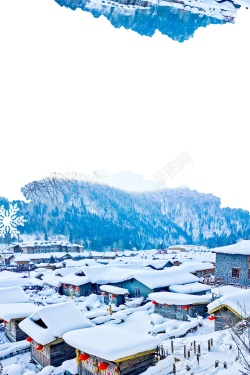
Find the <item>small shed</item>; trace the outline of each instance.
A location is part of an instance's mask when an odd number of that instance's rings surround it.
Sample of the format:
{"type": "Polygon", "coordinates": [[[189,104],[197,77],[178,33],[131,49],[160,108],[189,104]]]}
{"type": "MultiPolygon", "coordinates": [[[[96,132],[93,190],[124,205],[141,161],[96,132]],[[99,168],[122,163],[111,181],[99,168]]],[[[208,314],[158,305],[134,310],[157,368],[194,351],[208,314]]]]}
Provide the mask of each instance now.
{"type": "Polygon", "coordinates": [[[250,290],[243,290],[243,291],[239,289],[237,293],[229,294],[215,300],[208,305],[208,313],[213,314],[214,318],[214,327],[215,331],[225,329],[233,326],[238,322],[243,319],[250,319],[250,290]]]}
{"type": "Polygon", "coordinates": [[[119,306],[125,303],[125,296],[129,294],[129,293],[128,289],[117,287],[110,285],[104,285],[100,286],[100,290],[101,290],[104,297],[104,302],[105,304],[109,304],[111,303],[118,307],[119,306]]]}
{"type": "Polygon", "coordinates": [[[207,306],[211,301],[211,296],[200,296],[187,294],[166,292],[150,293],[149,296],[155,306],[155,312],[161,315],[166,318],[173,319],[181,320],[185,321],[188,320],[187,314],[191,317],[196,317],[197,315],[205,317],[207,313],[207,306]]]}
{"type": "Polygon", "coordinates": [[[31,358],[36,362],[43,367],[51,365],[54,366],[60,366],[64,360],[74,359],[75,354],[75,350],[62,339],[63,334],[69,331],[77,329],[91,327],[93,324],[87,319],[76,305],[75,303],[70,301],[65,303],[59,303],[55,305],[43,307],[38,310],[20,323],[19,326],[24,333],[28,336],[27,340],[31,343],[31,358]]]}
{"type": "Polygon", "coordinates": [[[158,351],[161,341],[149,335],[132,332],[122,329],[110,326],[98,326],[92,328],[66,333],[63,337],[67,343],[77,349],[78,375],[88,375],[95,374],[100,370],[101,372],[105,371],[105,375],[136,375],[141,374],[156,363],[158,351]]]}

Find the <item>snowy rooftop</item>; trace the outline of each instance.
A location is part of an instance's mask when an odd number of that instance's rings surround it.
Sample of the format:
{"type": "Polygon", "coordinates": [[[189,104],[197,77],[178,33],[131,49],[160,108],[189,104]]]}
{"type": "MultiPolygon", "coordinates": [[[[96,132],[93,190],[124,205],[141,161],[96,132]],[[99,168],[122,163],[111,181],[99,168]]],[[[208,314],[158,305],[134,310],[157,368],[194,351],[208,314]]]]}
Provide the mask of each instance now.
{"type": "MultiPolygon", "coordinates": [[[[16,286],[12,287],[0,288],[0,304],[20,303],[28,303],[28,298],[21,286],[16,286]]],[[[1,317],[1,313],[0,315],[1,317]]]]}
{"type": "Polygon", "coordinates": [[[5,304],[0,304],[0,314],[1,318],[9,322],[12,318],[13,319],[25,318],[37,311],[38,308],[39,307],[31,303],[7,303],[5,304]]]}
{"type": "Polygon", "coordinates": [[[231,245],[219,247],[212,249],[213,252],[220,253],[233,254],[250,255],[250,240],[242,240],[237,243],[232,245],[231,245]]]}
{"type": "Polygon", "coordinates": [[[239,289],[238,293],[236,293],[230,294],[215,300],[208,305],[208,311],[210,315],[212,313],[224,306],[228,307],[229,309],[237,315],[242,318],[249,318],[250,316],[250,290],[243,290],[243,291],[239,289]]]}
{"type": "Polygon", "coordinates": [[[185,262],[178,267],[189,272],[203,271],[204,270],[213,269],[215,268],[213,264],[209,262],[204,262],[187,261],[189,262],[185,262]]]}
{"type": "Polygon", "coordinates": [[[100,285],[100,290],[103,291],[110,293],[117,294],[115,295],[120,295],[129,294],[129,291],[127,289],[119,287],[117,287],[109,285],[102,285],[101,287],[100,285]]]}
{"type": "Polygon", "coordinates": [[[206,295],[202,296],[196,295],[192,295],[179,293],[163,292],[158,292],[154,293],[150,293],[148,297],[153,301],[155,301],[160,304],[176,305],[195,304],[204,303],[208,303],[211,301],[211,297],[206,295]]]}
{"type": "Polygon", "coordinates": [[[184,270],[178,269],[180,268],[175,266],[173,267],[162,270],[155,270],[139,271],[135,273],[135,279],[139,281],[151,289],[165,287],[174,284],[184,284],[199,281],[199,278],[189,273],[184,270]]]}
{"type": "Polygon", "coordinates": [[[111,361],[115,361],[128,356],[146,351],[156,349],[161,344],[160,340],[148,335],[129,331],[111,326],[104,326],[106,325],[81,330],[77,330],[73,332],[69,332],[64,335],[63,338],[68,344],[89,354],[111,361]]]}
{"type": "Polygon", "coordinates": [[[196,283],[191,283],[183,285],[170,285],[169,287],[169,291],[176,293],[179,293],[190,294],[205,291],[210,291],[211,289],[211,287],[198,282],[194,282],[196,283]]]}
{"type": "MultiPolygon", "coordinates": [[[[75,274],[71,274],[64,277],[60,278],[61,281],[59,282],[66,284],[68,284],[76,286],[84,285],[90,282],[90,279],[86,276],[79,276],[74,273],[75,274]]],[[[79,270],[78,272],[80,272],[79,270]]]]}
{"type": "Polygon", "coordinates": [[[114,282],[118,282],[126,280],[133,278],[135,270],[131,269],[125,269],[117,267],[101,266],[93,266],[89,267],[81,267],[81,268],[86,275],[90,279],[92,283],[105,284],[114,282]]]}
{"type": "Polygon", "coordinates": [[[66,302],[64,303],[59,303],[51,306],[41,307],[38,311],[22,321],[19,325],[22,330],[29,336],[31,336],[34,340],[43,345],[45,345],[53,341],[57,338],[61,338],[66,332],[82,328],[87,328],[92,326],[92,324],[83,314],[74,302],[66,302]],[[48,328],[43,328],[35,322],[41,319],[48,328]]]}

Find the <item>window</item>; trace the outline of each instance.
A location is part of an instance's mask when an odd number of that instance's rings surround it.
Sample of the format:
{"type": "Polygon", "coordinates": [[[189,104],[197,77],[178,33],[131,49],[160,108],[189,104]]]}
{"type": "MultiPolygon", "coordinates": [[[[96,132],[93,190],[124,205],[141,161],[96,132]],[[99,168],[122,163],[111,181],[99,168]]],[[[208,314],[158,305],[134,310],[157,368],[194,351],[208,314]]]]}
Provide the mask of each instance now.
{"type": "Polygon", "coordinates": [[[238,268],[232,268],[231,271],[231,277],[236,278],[240,278],[240,269],[238,268]]]}

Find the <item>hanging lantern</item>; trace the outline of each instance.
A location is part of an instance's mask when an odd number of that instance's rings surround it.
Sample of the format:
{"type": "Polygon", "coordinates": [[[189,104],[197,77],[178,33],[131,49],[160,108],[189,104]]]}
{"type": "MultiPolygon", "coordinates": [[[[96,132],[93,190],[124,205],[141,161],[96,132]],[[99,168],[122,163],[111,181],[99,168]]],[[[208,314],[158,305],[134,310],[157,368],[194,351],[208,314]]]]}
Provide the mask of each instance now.
{"type": "Polygon", "coordinates": [[[71,284],[71,289],[74,289],[76,287],[72,285],[71,284]]]}
{"type": "Polygon", "coordinates": [[[75,291],[80,291],[80,287],[77,287],[76,286],[75,291]]]}
{"type": "Polygon", "coordinates": [[[98,369],[102,372],[104,372],[108,367],[108,363],[104,362],[100,362],[98,365],[98,369]]]}
{"type": "Polygon", "coordinates": [[[170,306],[169,305],[165,303],[164,306],[166,307],[170,306]]]}
{"type": "Polygon", "coordinates": [[[211,321],[215,320],[215,316],[213,315],[211,315],[207,318],[211,321]]]}
{"type": "Polygon", "coordinates": [[[111,294],[111,298],[116,298],[114,294],[111,294]]]}
{"type": "Polygon", "coordinates": [[[67,284],[63,284],[63,287],[66,288],[67,288],[67,284]]]}
{"type": "Polygon", "coordinates": [[[156,301],[152,301],[152,304],[155,305],[158,303],[156,301]]]}
{"type": "Polygon", "coordinates": [[[39,344],[36,348],[36,350],[40,352],[41,350],[42,352],[43,347],[44,346],[39,344]]]}
{"type": "Polygon", "coordinates": [[[90,354],[82,353],[81,355],[80,353],[79,360],[84,361],[88,360],[90,356],[88,355],[90,354]]]}
{"type": "Polygon", "coordinates": [[[31,343],[33,340],[31,337],[27,337],[26,340],[27,341],[31,343]]]}
{"type": "Polygon", "coordinates": [[[107,292],[104,291],[103,294],[105,297],[107,294],[107,292]]]}
{"type": "Polygon", "coordinates": [[[184,310],[188,310],[189,308],[189,306],[188,305],[184,305],[183,308],[184,310]]]}
{"type": "Polygon", "coordinates": [[[8,321],[6,320],[3,321],[5,322],[3,323],[8,324],[8,321]]]}

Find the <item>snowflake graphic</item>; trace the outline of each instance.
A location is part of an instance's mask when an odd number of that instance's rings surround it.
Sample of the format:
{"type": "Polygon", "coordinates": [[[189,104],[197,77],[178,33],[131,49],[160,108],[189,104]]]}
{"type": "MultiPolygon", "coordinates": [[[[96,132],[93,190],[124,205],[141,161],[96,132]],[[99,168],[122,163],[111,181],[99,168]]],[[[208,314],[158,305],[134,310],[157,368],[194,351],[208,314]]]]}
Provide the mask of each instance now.
{"type": "Polygon", "coordinates": [[[0,208],[0,237],[4,238],[7,233],[9,233],[12,239],[13,238],[17,238],[20,233],[17,229],[18,226],[23,226],[26,221],[23,216],[17,217],[17,211],[18,213],[19,209],[17,206],[17,204],[13,205],[10,204],[9,210],[6,210],[3,205],[0,208]]]}

